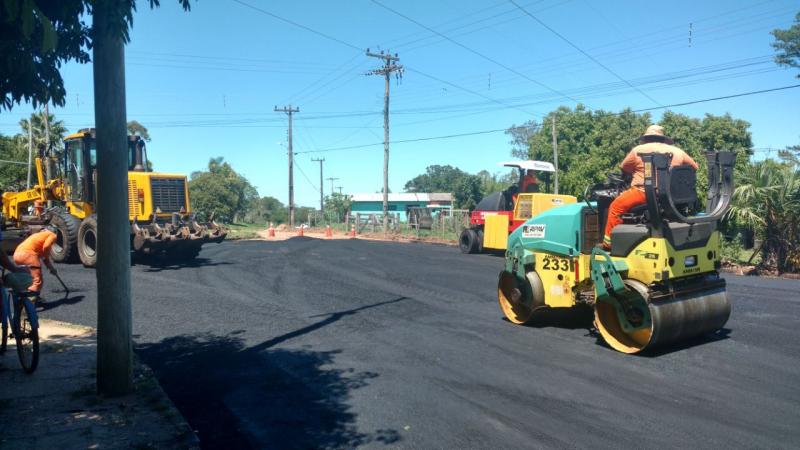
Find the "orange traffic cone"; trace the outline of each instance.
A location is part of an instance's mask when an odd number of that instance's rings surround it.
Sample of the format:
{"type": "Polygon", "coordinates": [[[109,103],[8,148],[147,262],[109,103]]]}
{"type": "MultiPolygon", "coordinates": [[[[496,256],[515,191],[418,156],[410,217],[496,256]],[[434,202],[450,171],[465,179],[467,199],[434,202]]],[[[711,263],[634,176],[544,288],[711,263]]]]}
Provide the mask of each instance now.
{"type": "Polygon", "coordinates": [[[325,231],[325,237],[331,238],[332,236],[332,230],[330,225],[327,225],[325,231]]]}
{"type": "Polygon", "coordinates": [[[272,222],[270,222],[268,230],[268,237],[275,237],[275,230],[272,222]]]}
{"type": "Polygon", "coordinates": [[[355,225],[352,225],[351,228],[350,233],[350,237],[356,237],[356,230],[355,225]]]}
{"type": "Polygon", "coordinates": [[[304,236],[304,226],[301,225],[298,229],[297,237],[298,236],[304,236]]]}

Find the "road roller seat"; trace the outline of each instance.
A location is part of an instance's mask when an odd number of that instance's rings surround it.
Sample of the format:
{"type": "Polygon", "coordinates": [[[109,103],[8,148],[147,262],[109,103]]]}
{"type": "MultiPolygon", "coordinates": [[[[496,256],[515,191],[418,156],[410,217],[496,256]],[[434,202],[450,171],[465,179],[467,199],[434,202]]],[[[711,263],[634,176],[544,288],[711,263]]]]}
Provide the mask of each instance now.
{"type": "MultiPolygon", "coordinates": [[[[691,166],[687,164],[672,167],[669,171],[670,177],[669,195],[677,210],[684,212],[688,212],[696,209],[699,204],[696,189],[696,170],[691,166]]],[[[645,202],[632,208],[623,215],[623,223],[634,224],[648,222],[648,205],[645,202]]],[[[671,221],[679,219],[668,213],[669,208],[664,208],[665,205],[659,205],[665,214],[663,218],[671,221]]]]}
{"type": "MultiPolygon", "coordinates": [[[[696,189],[696,170],[691,166],[686,164],[673,167],[669,170],[670,176],[669,196],[671,197],[673,203],[678,210],[686,211],[696,209],[698,203],[698,199],[696,189]]],[[[667,215],[666,219],[678,219],[667,215]]],[[[666,207],[665,212],[670,211],[666,207]]]]}

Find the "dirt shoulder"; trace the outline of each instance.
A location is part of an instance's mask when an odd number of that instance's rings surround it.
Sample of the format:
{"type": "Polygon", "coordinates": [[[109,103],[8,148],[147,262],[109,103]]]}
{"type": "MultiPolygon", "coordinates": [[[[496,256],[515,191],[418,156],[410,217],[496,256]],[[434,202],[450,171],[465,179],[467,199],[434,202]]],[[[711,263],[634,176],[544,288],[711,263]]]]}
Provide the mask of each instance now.
{"type": "MultiPolygon", "coordinates": [[[[455,241],[433,237],[419,237],[395,233],[386,234],[374,232],[356,234],[355,239],[408,243],[417,242],[438,244],[445,245],[458,245],[455,241]]],[[[281,241],[300,236],[299,231],[275,230],[274,236],[269,236],[268,230],[260,230],[256,232],[258,236],[257,240],[281,241]]],[[[325,236],[325,231],[321,229],[307,229],[303,231],[303,236],[312,238],[333,240],[350,239],[354,238],[348,234],[340,232],[332,232],[330,236],[325,236]]]]}

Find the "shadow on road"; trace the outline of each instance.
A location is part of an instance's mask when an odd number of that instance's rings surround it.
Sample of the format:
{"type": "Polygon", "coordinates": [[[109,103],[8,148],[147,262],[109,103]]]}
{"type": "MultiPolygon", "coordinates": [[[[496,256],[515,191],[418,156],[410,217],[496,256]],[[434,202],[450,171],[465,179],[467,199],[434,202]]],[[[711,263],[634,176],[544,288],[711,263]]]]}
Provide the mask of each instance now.
{"type": "Polygon", "coordinates": [[[398,431],[387,429],[364,434],[356,428],[356,415],[348,404],[351,391],[366,386],[370,379],[380,376],[373,372],[355,372],[351,369],[332,368],[337,351],[318,352],[306,350],[272,349],[275,345],[316,330],[363,310],[405,300],[401,298],[329,314],[320,321],[247,348],[237,332],[222,336],[203,334],[180,336],[166,339],[158,343],[137,346],[137,353],[155,372],[163,387],[199,435],[203,448],[352,448],[369,443],[393,444],[401,439],[398,431]]]}
{"type": "Polygon", "coordinates": [[[538,328],[552,327],[570,329],[591,329],[593,326],[593,311],[591,307],[581,305],[577,305],[570,308],[564,308],[548,307],[537,310],[531,321],[527,326],[538,328]]]}
{"type": "Polygon", "coordinates": [[[53,301],[48,301],[37,305],[37,309],[41,311],[46,311],[65,305],[72,305],[76,304],[80,302],[84,299],[84,295],[76,295],[78,296],[63,297],[57,300],[53,301]]]}
{"type": "Polygon", "coordinates": [[[657,357],[668,354],[685,350],[697,346],[711,344],[718,341],[722,341],[728,339],[732,329],[722,328],[722,329],[675,344],[672,344],[665,347],[654,349],[638,355],[636,356],[649,357],[657,357]]]}
{"type": "Polygon", "coordinates": [[[135,260],[134,265],[149,266],[144,272],[159,272],[167,270],[179,270],[185,268],[211,267],[227,265],[231,265],[232,263],[224,261],[215,261],[205,258],[197,258],[187,261],[177,261],[156,257],[140,257],[135,260]]]}

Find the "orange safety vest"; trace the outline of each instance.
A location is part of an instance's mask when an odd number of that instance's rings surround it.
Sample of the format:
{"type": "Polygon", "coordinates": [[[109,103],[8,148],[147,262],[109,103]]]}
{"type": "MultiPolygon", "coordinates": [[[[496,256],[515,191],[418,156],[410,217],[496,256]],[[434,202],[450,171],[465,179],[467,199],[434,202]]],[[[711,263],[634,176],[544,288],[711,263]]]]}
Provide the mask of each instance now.
{"type": "Polygon", "coordinates": [[[52,246],[57,237],[56,234],[48,230],[43,230],[33,234],[27,238],[21,243],[18,246],[15,252],[24,252],[31,253],[43,258],[49,257],[52,246]]]}

